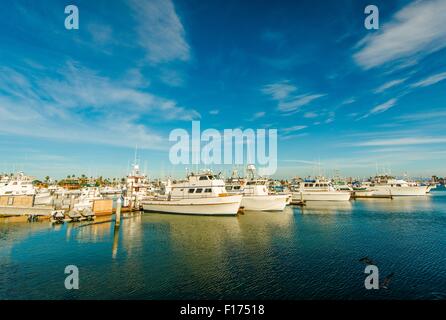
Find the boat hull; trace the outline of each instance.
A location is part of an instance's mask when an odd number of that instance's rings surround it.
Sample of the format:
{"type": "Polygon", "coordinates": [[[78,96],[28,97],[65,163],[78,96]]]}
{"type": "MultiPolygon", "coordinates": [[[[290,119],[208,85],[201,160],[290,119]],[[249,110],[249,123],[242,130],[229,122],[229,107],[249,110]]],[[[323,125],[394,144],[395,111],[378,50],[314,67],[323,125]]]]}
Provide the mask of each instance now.
{"type": "Polygon", "coordinates": [[[350,192],[332,191],[321,192],[311,191],[305,191],[301,192],[293,192],[292,196],[293,198],[293,202],[308,201],[349,201],[351,196],[350,192]]]}
{"type": "Polygon", "coordinates": [[[287,204],[288,195],[257,195],[259,196],[251,195],[245,195],[241,201],[241,205],[245,210],[250,211],[283,211],[287,204]]]}
{"type": "Polygon", "coordinates": [[[377,195],[404,196],[423,196],[427,194],[428,190],[428,186],[422,186],[400,187],[389,187],[383,186],[384,187],[375,186],[372,194],[377,195]]]}
{"type": "Polygon", "coordinates": [[[242,195],[229,196],[208,198],[186,199],[158,200],[147,200],[142,203],[143,210],[149,212],[167,213],[174,214],[201,215],[236,215],[239,211],[242,195]]]}

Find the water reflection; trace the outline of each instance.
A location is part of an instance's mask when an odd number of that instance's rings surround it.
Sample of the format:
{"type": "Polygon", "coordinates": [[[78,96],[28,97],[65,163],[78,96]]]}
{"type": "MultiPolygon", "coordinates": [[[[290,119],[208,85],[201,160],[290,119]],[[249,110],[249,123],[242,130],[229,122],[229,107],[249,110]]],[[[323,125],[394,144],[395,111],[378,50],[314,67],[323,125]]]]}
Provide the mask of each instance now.
{"type": "Polygon", "coordinates": [[[338,202],[334,201],[308,201],[305,206],[300,207],[301,213],[306,214],[350,214],[352,211],[352,203],[349,201],[342,201],[338,202]]]}
{"type": "MultiPolygon", "coordinates": [[[[147,213],[136,213],[123,216],[120,227],[115,230],[113,217],[99,217],[93,222],[66,223],[62,225],[52,225],[47,222],[31,223],[0,223],[0,297],[17,298],[69,298],[58,276],[62,276],[65,265],[75,263],[81,269],[83,290],[79,290],[77,298],[110,299],[133,298],[144,299],[213,298],[241,298],[364,297],[363,291],[358,292],[357,285],[350,280],[357,270],[356,258],[368,254],[399,275],[393,286],[401,291],[391,291],[397,297],[418,296],[441,291],[445,283],[444,229],[446,224],[446,197],[434,195],[428,197],[362,200],[346,202],[308,202],[305,207],[288,207],[282,212],[247,212],[236,217],[188,216],[147,213]],[[404,281],[409,282],[416,275],[420,286],[412,289],[411,294],[404,290],[404,281]],[[412,214],[387,214],[400,212],[412,214]]],[[[363,281],[360,269],[359,283],[363,281]]]]}
{"type": "Polygon", "coordinates": [[[119,227],[115,227],[114,230],[113,240],[112,253],[112,258],[115,259],[117,255],[118,251],[119,237],[119,227]]]}
{"type": "Polygon", "coordinates": [[[422,211],[432,211],[434,208],[434,204],[432,200],[432,196],[429,195],[425,196],[419,196],[395,197],[392,199],[357,199],[356,202],[362,209],[366,209],[368,211],[374,211],[392,213],[414,213],[422,211]]]}

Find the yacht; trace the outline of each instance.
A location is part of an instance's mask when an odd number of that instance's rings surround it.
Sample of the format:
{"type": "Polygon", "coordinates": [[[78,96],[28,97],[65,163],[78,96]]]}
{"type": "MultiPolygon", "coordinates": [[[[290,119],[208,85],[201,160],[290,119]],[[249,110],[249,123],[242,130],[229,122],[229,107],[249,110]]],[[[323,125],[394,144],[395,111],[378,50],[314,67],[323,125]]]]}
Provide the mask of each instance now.
{"type": "Polygon", "coordinates": [[[136,158],[131,171],[127,176],[124,190],[126,194],[124,201],[125,206],[132,204],[133,206],[138,207],[143,199],[148,195],[152,193],[152,187],[147,176],[141,172],[139,165],[136,158]]]}
{"type": "Polygon", "coordinates": [[[289,197],[287,194],[269,194],[269,179],[255,178],[255,167],[249,164],[248,169],[249,174],[251,174],[251,178],[247,180],[245,179],[236,179],[232,178],[229,185],[225,189],[232,194],[242,194],[241,207],[248,211],[283,211],[287,204],[289,197]]]}
{"type": "Polygon", "coordinates": [[[242,195],[236,195],[227,193],[225,189],[225,182],[218,176],[214,175],[209,171],[205,171],[197,174],[191,173],[187,175],[187,179],[183,181],[174,182],[167,187],[165,195],[158,195],[142,201],[142,206],[144,211],[152,212],[181,214],[198,215],[236,215],[240,207],[242,195]]]}
{"type": "Polygon", "coordinates": [[[32,177],[26,176],[23,172],[19,172],[8,180],[4,180],[0,189],[0,195],[20,196],[27,195],[31,196],[36,195],[36,190],[31,182],[33,181],[32,177]]]}
{"type": "Polygon", "coordinates": [[[331,182],[326,180],[323,178],[316,178],[315,180],[311,180],[307,179],[303,181],[299,179],[295,180],[295,182],[292,186],[292,194],[293,202],[316,201],[349,201],[352,194],[348,191],[343,191],[337,190],[332,186],[331,182]]]}
{"type": "Polygon", "coordinates": [[[368,185],[369,190],[373,191],[374,195],[407,196],[421,196],[426,195],[429,191],[429,186],[424,186],[419,184],[415,182],[409,182],[405,180],[399,179],[395,179],[394,177],[386,176],[377,176],[370,181],[367,185],[368,185]]]}
{"type": "Polygon", "coordinates": [[[82,189],[81,188],[81,193],[77,200],[77,203],[75,203],[73,209],[77,211],[90,210],[93,208],[94,201],[104,199],[104,197],[102,196],[98,187],[86,187],[82,189]]]}

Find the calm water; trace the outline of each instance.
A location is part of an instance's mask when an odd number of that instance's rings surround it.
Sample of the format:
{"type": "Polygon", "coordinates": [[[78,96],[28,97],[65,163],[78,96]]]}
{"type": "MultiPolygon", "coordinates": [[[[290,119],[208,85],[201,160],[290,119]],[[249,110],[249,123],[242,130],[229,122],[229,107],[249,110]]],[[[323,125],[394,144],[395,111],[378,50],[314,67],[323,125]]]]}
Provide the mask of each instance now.
{"type": "Polygon", "coordinates": [[[247,213],[238,217],[200,217],[152,214],[136,214],[122,221],[121,227],[116,234],[111,222],[89,225],[83,223],[54,226],[46,222],[34,223],[0,222],[0,299],[224,299],[401,299],[446,299],[446,193],[445,189],[435,191],[428,197],[369,200],[359,200],[344,204],[310,204],[305,208],[289,208],[281,213],[247,213]],[[394,275],[388,290],[364,290],[364,265],[357,261],[366,255],[375,261],[380,270],[381,279],[393,271],[394,275]],[[68,291],[64,286],[64,267],[72,264],[78,266],[80,273],[80,289],[68,291]]]}

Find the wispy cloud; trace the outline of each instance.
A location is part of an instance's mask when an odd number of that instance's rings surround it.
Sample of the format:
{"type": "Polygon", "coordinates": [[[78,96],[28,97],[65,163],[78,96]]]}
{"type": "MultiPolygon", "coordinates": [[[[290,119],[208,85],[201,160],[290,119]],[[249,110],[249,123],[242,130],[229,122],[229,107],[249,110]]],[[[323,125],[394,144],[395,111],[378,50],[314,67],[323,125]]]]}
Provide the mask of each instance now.
{"type": "Polygon", "coordinates": [[[266,112],[262,111],[256,113],[248,120],[252,121],[262,118],[266,115],[266,112]]]}
{"type": "Polygon", "coordinates": [[[415,121],[432,120],[437,119],[444,120],[445,117],[446,119],[446,111],[442,110],[432,110],[434,111],[426,112],[409,114],[403,115],[396,117],[396,120],[405,121],[415,121]]]}
{"type": "Polygon", "coordinates": [[[368,113],[361,117],[356,120],[360,120],[369,117],[369,116],[385,112],[386,111],[393,107],[397,103],[397,99],[395,98],[393,98],[381,104],[376,106],[369,111],[368,113]]]}
{"type": "Polygon", "coordinates": [[[304,125],[297,125],[295,126],[294,126],[286,128],[281,129],[281,131],[285,133],[289,133],[299,131],[304,129],[308,127],[304,125]]]}
{"type": "Polygon", "coordinates": [[[444,26],[444,14],[446,11],[446,1],[442,0],[432,0],[430,1],[415,1],[399,10],[388,23],[384,24],[379,31],[367,36],[360,41],[358,45],[360,48],[354,55],[354,59],[359,65],[365,69],[369,69],[375,67],[391,62],[399,62],[416,61],[420,58],[428,54],[439,50],[446,47],[446,29],[444,26]]]}
{"type": "Polygon", "coordinates": [[[307,112],[304,114],[304,118],[309,118],[309,119],[318,117],[318,114],[314,112],[307,112]]]}
{"type": "Polygon", "coordinates": [[[105,44],[109,42],[113,39],[113,31],[111,27],[107,25],[99,24],[91,24],[87,26],[88,31],[91,35],[94,42],[94,43],[99,44],[105,44]]]}
{"type": "Polygon", "coordinates": [[[306,93],[297,95],[293,94],[298,88],[287,80],[280,82],[266,85],[262,88],[262,92],[270,96],[274,100],[278,101],[277,109],[282,112],[287,113],[293,113],[301,107],[309,104],[315,100],[321,97],[325,96],[325,94],[320,94],[306,93]]]}
{"type": "Polygon", "coordinates": [[[344,105],[352,104],[352,103],[356,102],[356,98],[352,97],[350,98],[349,98],[343,101],[341,104],[344,105]]]}
{"type": "Polygon", "coordinates": [[[196,111],[179,106],[175,101],[163,98],[130,86],[124,81],[112,80],[70,61],[65,67],[55,72],[48,72],[45,77],[37,77],[31,73],[26,74],[10,68],[1,68],[0,77],[0,132],[11,134],[79,142],[126,146],[136,143],[144,148],[164,148],[162,143],[163,137],[158,133],[154,132],[144,124],[147,117],[161,121],[168,121],[189,120],[201,117],[196,111]]]}
{"type": "Polygon", "coordinates": [[[278,107],[279,110],[283,112],[292,112],[303,106],[310,104],[310,103],[319,98],[325,96],[325,94],[305,94],[303,95],[299,95],[289,99],[288,101],[280,101],[278,107]]]}
{"type": "Polygon", "coordinates": [[[411,87],[415,88],[418,87],[425,87],[436,84],[437,83],[446,79],[446,72],[442,72],[428,77],[422,80],[411,85],[411,87]]]}
{"type": "Polygon", "coordinates": [[[381,93],[404,82],[408,79],[406,78],[404,78],[402,79],[391,80],[391,81],[385,83],[379,87],[375,90],[375,93],[381,93]]]}
{"type": "Polygon", "coordinates": [[[161,63],[175,60],[186,61],[190,59],[190,48],[185,38],[185,30],[175,10],[174,3],[170,0],[160,0],[142,1],[132,0],[130,3],[138,23],[137,31],[139,39],[139,44],[146,50],[147,58],[152,64],[161,63]]]}
{"type": "Polygon", "coordinates": [[[384,146],[407,145],[418,145],[429,144],[446,143],[446,137],[416,137],[406,138],[402,138],[390,139],[378,139],[360,142],[351,144],[352,146],[365,147],[369,146],[371,147],[384,146]]]}
{"type": "Polygon", "coordinates": [[[218,115],[220,111],[217,109],[213,109],[215,110],[210,110],[209,113],[211,115],[218,115]]]}
{"type": "Polygon", "coordinates": [[[266,85],[262,88],[262,92],[265,94],[269,95],[275,100],[279,100],[286,99],[289,95],[297,90],[297,87],[289,83],[291,82],[287,80],[277,83],[275,83],[266,85]]]}

